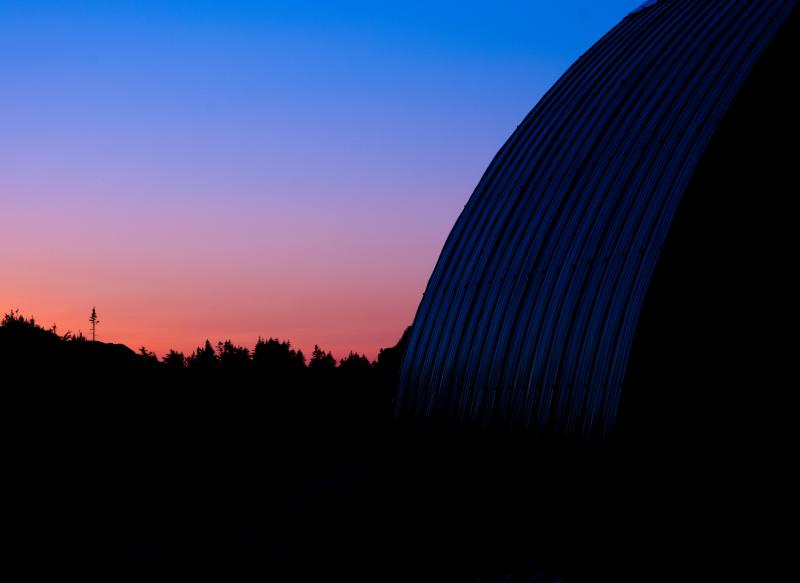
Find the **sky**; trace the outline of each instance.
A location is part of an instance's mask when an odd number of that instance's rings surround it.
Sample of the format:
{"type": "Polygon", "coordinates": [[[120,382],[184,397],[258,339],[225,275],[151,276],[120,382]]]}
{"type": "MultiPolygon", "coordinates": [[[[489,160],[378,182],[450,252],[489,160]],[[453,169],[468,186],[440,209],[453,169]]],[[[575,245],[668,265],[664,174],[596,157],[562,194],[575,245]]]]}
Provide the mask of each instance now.
{"type": "Polygon", "coordinates": [[[86,1],[0,0],[0,311],[15,309],[45,325],[87,334],[92,305],[98,307],[98,340],[146,347],[162,356],[170,347],[189,353],[202,342],[228,339],[251,348],[258,336],[286,339],[309,355],[315,343],[342,359],[351,349],[374,359],[379,348],[394,345],[411,321],[446,237],[492,157],[542,95],[579,56],[640,2],[615,0],[333,2],[230,0],[86,1]]]}

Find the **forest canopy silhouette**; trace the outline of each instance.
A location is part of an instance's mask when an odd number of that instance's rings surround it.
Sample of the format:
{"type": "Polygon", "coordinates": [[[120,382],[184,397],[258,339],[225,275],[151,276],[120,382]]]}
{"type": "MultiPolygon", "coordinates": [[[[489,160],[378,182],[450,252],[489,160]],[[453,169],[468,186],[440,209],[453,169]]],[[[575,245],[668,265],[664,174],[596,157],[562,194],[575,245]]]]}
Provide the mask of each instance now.
{"type": "Polygon", "coordinates": [[[60,332],[55,324],[46,329],[32,317],[27,317],[16,310],[9,310],[0,321],[0,354],[6,365],[15,368],[32,365],[41,374],[60,374],[64,382],[72,380],[90,384],[124,381],[124,378],[98,377],[100,371],[132,374],[139,377],[146,376],[150,382],[190,380],[194,383],[210,384],[235,378],[250,385],[266,387],[286,383],[305,384],[309,382],[335,384],[342,380],[352,385],[370,384],[381,387],[397,373],[409,332],[407,328],[396,346],[381,349],[375,361],[370,361],[366,356],[353,352],[337,361],[331,353],[316,345],[309,358],[287,340],[258,337],[252,349],[236,344],[229,339],[217,341],[215,345],[208,339],[188,355],[171,349],[161,358],[142,345],[136,352],[125,345],[88,340],[82,333],[60,332]],[[86,377],[69,378],[62,375],[88,373],[86,377]]]}
{"type": "Polygon", "coordinates": [[[188,355],[171,349],[161,358],[143,346],[135,351],[125,345],[88,340],[83,334],[43,327],[35,319],[11,310],[0,319],[0,360],[8,395],[21,402],[21,411],[29,411],[38,425],[51,407],[54,417],[46,432],[71,437],[75,427],[96,427],[114,419],[105,430],[109,440],[127,441],[142,422],[149,427],[148,439],[167,443],[177,434],[207,435],[211,426],[218,429],[243,452],[263,441],[264,434],[308,440],[335,433],[345,439],[383,429],[391,419],[394,384],[409,335],[409,327],[396,346],[380,350],[376,362],[353,352],[338,361],[316,344],[309,359],[286,340],[258,337],[252,349],[227,340],[204,342],[188,355]],[[209,426],[196,425],[196,419],[206,419],[209,426]]]}

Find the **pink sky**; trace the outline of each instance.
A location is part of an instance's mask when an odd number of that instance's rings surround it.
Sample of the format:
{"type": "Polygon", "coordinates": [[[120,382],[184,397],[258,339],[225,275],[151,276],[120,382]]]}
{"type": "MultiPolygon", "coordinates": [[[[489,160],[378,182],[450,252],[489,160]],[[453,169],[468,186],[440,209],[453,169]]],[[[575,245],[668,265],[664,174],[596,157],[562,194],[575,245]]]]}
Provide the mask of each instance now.
{"type": "Polygon", "coordinates": [[[191,209],[166,206],[156,217],[148,209],[104,203],[101,199],[71,201],[69,215],[58,205],[40,204],[40,197],[5,198],[5,210],[12,218],[3,234],[2,260],[6,276],[0,280],[0,302],[6,310],[14,308],[48,326],[55,322],[60,330],[87,331],[90,308],[97,305],[99,319],[98,340],[147,347],[161,355],[170,348],[190,352],[207,337],[213,341],[227,339],[252,347],[258,335],[288,339],[308,355],[315,342],[341,359],[350,349],[374,358],[379,348],[393,345],[411,322],[427,278],[454,217],[448,212],[433,213],[421,200],[415,205],[372,204],[367,200],[337,213],[321,208],[289,206],[276,210],[257,202],[240,206],[234,215],[223,203],[207,202],[191,209]]]}
{"type": "Polygon", "coordinates": [[[35,316],[40,323],[86,334],[91,306],[98,307],[100,340],[147,347],[161,355],[171,347],[188,353],[203,342],[230,339],[251,348],[259,335],[288,339],[308,355],[316,342],[339,359],[352,349],[374,359],[379,348],[394,345],[412,318],[446,236],[492,157],[538,99],[574,59],[632,7],[628,0],[599,3],[348,3],[156,2],[112,3],[93,1],[77,3],[0,2],[0,308],[35,316]]]}

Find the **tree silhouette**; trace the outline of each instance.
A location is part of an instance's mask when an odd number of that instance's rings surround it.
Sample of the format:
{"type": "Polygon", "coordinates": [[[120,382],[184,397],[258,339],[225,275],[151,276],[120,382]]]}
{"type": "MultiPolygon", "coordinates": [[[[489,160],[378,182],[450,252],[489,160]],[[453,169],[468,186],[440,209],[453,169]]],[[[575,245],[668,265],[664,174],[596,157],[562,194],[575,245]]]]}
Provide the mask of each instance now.
{"type": "Polygon", "coordinates": [[[233,344],[231,340],[227,340],[224,342],[218,342],[217,349],[219,356],[219,361],[220,365],[223,370],[241,372],[247,369],[250,364],[250,352],[248,348],[233,344]]]}
{"type": "Polygon", "coordinates": [[[371,366],[370,361],[366,358],[367,357],[351,351],[346,358],[340,360],[339,369],[345,372],[354,373],[365,372],[369,370],[371,366]]]}
{"type": "Polygon", "coordinates": [[[186,358],[184,354],[180,352],[174,350],[170,350],[162,359],[162,363],[170,370],[183,370],[186,366],[186,358]]]}
{"type": "Polygon", "coordinates": [[[139,349],[139,353],[149,364],[153,365],[158,364],[158,359],[155,353],[148,350],[143,344],[139,349]]]}
{"type": "Polygon", "coordinates": [[[259,337],[253,352],[253,363],[255,370],[259,373],[281,378],[305,368],[305,358],[302,352],[293,350],[289,341],[282,342],[275,338],[263,339],[259,337]]]}
{"type": "Polygon", "coordinates": [[[317,345],[315,344],[311,359],[309,362],[309,368],[312,370],[333,370],[336,366],[336,361],[330,352],[326,352],[317,345]]]}
{"type": "Polygon", "coordinates": [[[96,341],[96,326],[99,322],[97,316],[95,307],[93,307],[89,320],[91,325],[92,341],[96,341]]]}
{"type": "Polygon", "coordinates": [[[213,371],[218,367],[219,361],[214,349],[209,340],[207,339],[203,347],[199,347],[188,357],[187,362],[188,368],[193,370],[205,372],[213,371]]]}

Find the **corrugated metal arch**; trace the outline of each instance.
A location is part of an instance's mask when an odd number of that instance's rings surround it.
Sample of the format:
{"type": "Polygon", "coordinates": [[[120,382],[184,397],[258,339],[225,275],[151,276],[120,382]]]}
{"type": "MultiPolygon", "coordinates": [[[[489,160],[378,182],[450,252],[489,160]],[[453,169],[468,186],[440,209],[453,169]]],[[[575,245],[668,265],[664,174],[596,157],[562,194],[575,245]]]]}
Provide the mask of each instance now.
{"type": "Polygon", "coordinates": [[[797,5],[797,0],[727,1],[663,0],[630,14],[576,62],[533,109],[495,156],[449,235],[417,311],[395,398],[397,414],[586,435],[606,435],[613,427],[638,318],[661,250],[681,198],[717,127],[753,67],[797,5]]]}

